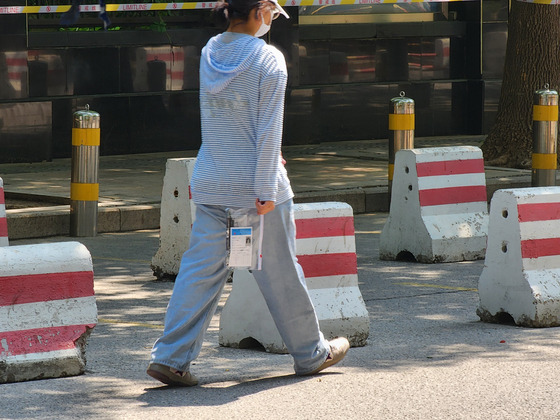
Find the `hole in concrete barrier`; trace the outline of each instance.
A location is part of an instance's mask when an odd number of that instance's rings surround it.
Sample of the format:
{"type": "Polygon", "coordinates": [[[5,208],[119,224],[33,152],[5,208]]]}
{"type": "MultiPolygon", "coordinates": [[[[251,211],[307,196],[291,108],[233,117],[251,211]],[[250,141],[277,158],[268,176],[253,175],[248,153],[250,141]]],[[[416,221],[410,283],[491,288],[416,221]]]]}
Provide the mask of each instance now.
{"type": "Polygon", "coordinates": [[[409,168],[407,165],[405,168],[405,173],[409,174],[407,173],[409,173],[409,168]]]}
{"type": "Polygon", "coordinates": [[[495,316],[495,322],[501,324],[512,325],[516,325],[513,316],[506,312],[498,312],[495,316]]]}
{"type": "Polygon", "coordinates": [[[502,248],[501,248],[503,253],[507,253],[508,249],[507,244],[508,246],[507,242],[503,242],[502,244],[502,248]]]}
{"type": "Polygon", "coordinates": [[[506,209],[502,211],[502,214],[503,218],[508,218],[508,214],[509,216],[507,209],[506,209]]]}
{"type": "Polygon", "coordinates": [[[397,257],[396,255],[396,260],[399,261],[412,262],[416,262],[416,259],[414,255],[410,252],[405,250],[398,253],[397,257]]]}
{"type": "Polygon", "coordinates": [[[179,196],[179,193],[177,189],[175,189],[174,192],[174,197],[178,198],[177,197],[179,196]]]}
{"type": "Polygon", "coordinates": [[[265,347],[257,340],[252,337],[246,337],[239,342],[239,348],[242,349],[250,349],[258,351],[266,351],[265,347]]]}
{"type": "Polygon", "coordinates": [[[412,191],[412,185],[409,185],[408,188],[409,191],[412,191]]]}
{"type": "Polygon", "coordinates": [[[176,224],[177,223],[179,222],[179,218],[176,216],[174,216],[173,220],[176,224]]]}

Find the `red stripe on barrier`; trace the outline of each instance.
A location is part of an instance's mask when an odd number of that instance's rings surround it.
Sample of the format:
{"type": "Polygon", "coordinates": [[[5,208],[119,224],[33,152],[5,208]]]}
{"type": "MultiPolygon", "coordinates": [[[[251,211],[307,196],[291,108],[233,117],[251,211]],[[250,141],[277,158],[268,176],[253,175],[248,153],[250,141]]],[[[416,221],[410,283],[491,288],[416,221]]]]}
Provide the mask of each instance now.
{"type": "Polygon", "coordinates": [[[521,250],[522,258],[536,258],[548,256],[555,256],[560,255],[560,238],[548,238],[546,239],[541,239],[527,240],[521,241],[521,250]]]}
{"type": "MultiPolygon", "coordinates": [[[[7,219],[4,217],[0,217],[0,237],[8,237],[7,219]]],[[[0,289],[1,291],[1,286],[0,289]]]]}
{"type": "Polygon", "coordinates": [[[0,188],[0,204],[5,204],[4,188],[0,188]]]}
{"type": "Polygon", "coordinates": [[[353,216],[349,216],[345,217],[330,217],[306,219],[296,219],[296,239],[302,239],[320,237],[347,236],[353,236],[355,232],[354,231],[353,216]]]}
{"type": "Polygon", "coordinates": [[[417,163],[416,167],[418,177],[451,175],[479,173],[484,173],[484,164],[483,159],[468,159],[466,160],[436,161],[432,162],[417,163]]]}
{"type": "Polygon", "coordinates": [[[42,353],[52,351],[72,349],[76,347],[75,343],[86,331],[86,327],[94,328],[95,324],[89,325],[77,325],[53,327],[26,330],[3,332],[0,333],[0,340],[3,344],[0,347],[0,356],[14,356],[37,353],[42,353]]]}
{"type": "Polygon", "coordinates": [[[164,61],[168,63],[173,62],[178,63],[176,62],[180,62],[184,60],[184,53],[180,51],[175,51],[177,52],[160,53],[162,54],[156,53],[150,53],[146,55],[146,59],[147,61],[151,61],[155,60],[164,61]]]}
{"type": "Polygon", "coordinates": [[[93,272],[87,271],[81,272],[70,272],[12,276],[0,277],[0,306],[6,306],[20,304],[85,297],[94,295],[93,284],[93,272]]]}
{"type": "Polygon", "coordinates": [[[24,58],[6,58],[6,64],[8,67],[13,66],[27,66],[28,61],[26,57],[24,58]]]}
{"type": "Polygon", "coordinates": [[[451,204],[475,202],[487,202],[486,187],[484,186],[464,186],[462,187],[456,187],[420,190],[419,195],[420,207],[451,204]]]}
{"type": "Polygon", "coordinates": [[[560,203],[557,202],[553,203],[540,203],[518,204],[518,221],[521,222],[542,221],[551,220],[556,220],[560,219],[560,203]]]}
{"type": "Polygon", "coordinates": [[[300,255],[297,256],[299,262],[303,269],[306,278],[316,277],[353,274],[357,274],[357,258],[355,253],[336,253],[334,254],[300,255]]]}

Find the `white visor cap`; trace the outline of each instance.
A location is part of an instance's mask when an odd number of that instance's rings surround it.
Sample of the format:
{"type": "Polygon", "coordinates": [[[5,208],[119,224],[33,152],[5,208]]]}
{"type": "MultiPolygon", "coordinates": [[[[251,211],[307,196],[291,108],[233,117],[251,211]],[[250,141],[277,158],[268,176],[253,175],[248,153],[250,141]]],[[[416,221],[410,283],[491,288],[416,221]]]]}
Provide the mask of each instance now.
{"type": "Polygon", "coordinates": [[[290,18],[290,17],[286,11],[280,6],[277,0],[266,0],[269,2],[274,4],[277,11],[282,15],[288,19],[290,18]]]}

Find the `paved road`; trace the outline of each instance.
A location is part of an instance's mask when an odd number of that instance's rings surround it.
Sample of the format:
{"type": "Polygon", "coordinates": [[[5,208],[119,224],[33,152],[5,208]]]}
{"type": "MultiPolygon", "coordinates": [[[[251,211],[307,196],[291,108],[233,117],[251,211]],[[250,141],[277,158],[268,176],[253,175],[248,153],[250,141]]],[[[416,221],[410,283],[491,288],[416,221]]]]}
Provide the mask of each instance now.
{"type": "MultiPolygon", "coordinates": [[[[478,301],[476,286],[484,261],[431,265],[400,262],[383,262],[378,259],[378,238],[387,214],[360,214],[355,218],[360,286],[370,314],[371,330],[367,346],[351,349],[346,359],[320,376],[300,378],[293,375],[290,356],[224,348],[218,345],[218,313],[212,324],[200,357],[192,369],[201,379],[200,387],[184,389],[163,387],[144,374],[151,345],[161,332],[164,312],[173,284],[154,281],[148,263],[158,247],[158,230],[103,234],[82,240],[93,254],[100,321],[89,340],[87,374],[76,377],[0,385],[0,419],[157,419],[161,418],[212,419],[560,419],[560,328],[531,329],[481,323],[475,313],[478,301]]],[[[69,238],[49,238],[36,242],[61,241],[69,238]]],[[[33,241],[11,241],[12,246],[33,241]]]]}

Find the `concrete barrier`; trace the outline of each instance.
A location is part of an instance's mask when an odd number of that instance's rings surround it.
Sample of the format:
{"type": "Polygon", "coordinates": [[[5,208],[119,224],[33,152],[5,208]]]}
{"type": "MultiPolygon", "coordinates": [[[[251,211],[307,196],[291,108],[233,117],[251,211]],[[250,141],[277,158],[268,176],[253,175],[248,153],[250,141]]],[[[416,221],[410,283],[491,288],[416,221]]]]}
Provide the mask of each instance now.
{"type": "Polygon", "coordinates": [[[480,303],[477,313],[482,321],[493,322],[514,321],[517,325],[531,327],[547,327],[560,326],[560,187],[541,187],[539,188],[509,189],[499,190],[494,194],[491,203],[488,244],[484,268],[479,279],[479,291],[480,303]]]}
{"type": "Polygon", "coordinates": [[[485,177],[482,153],[478,147],[463,146],[402,150],[396,153],[392,197],[389,216],[380,237],[380,259],[385,260],[409,259],[411,255],[417,262],[432,263],[482,259],[485,254],[488,225],[488,214],[485,177]]]}
{"type": "Polygon", "coordinates": [[[93,271],[91,257],[85,246],[76,242],[0,247],[0,383],[78,375],[84,372],[86,362],[85,353],[86,340],[97,321],[97,312],[93,286],[93,271]]]}
{"type": "Polygon", "coordinates": [[[3,181],[0,177],[0,247],[9,245],[7,225],[7,221],[5,201],[5,196],[3,186],[3,181]]]}
{"type": "Polygon", "coordinates": [[[188,249],[192,224],[195,217],[195,206],[191,199],[190,190],[190,182],[194,168],[196,158],[186,158],[182,159],[167,159],[166,170],[163,183],[160,220],[160,241],[158,250],[152,259],[151,267],[157,279],[175,278],[178,273],[182,255],[188,249]]]}
{"type": "MultiPolygon", "coordinates": [[[[357,266],[352,207],[346,203],[329,203],[295,204],[297,256],[305,274],[309,292],[317,313],[321,329],[327,339],[345,335],[353,346],[365,346],[369,333],[369,316],[358,285],[357,266]]],[[[286,349],[255,280],[248,270],[235,270],[232,291],[223,309],[220,319],[219,341],[221,345],[233,347],[247,347],[256,339],[268,352],[285,353],[286,349]]]]}

